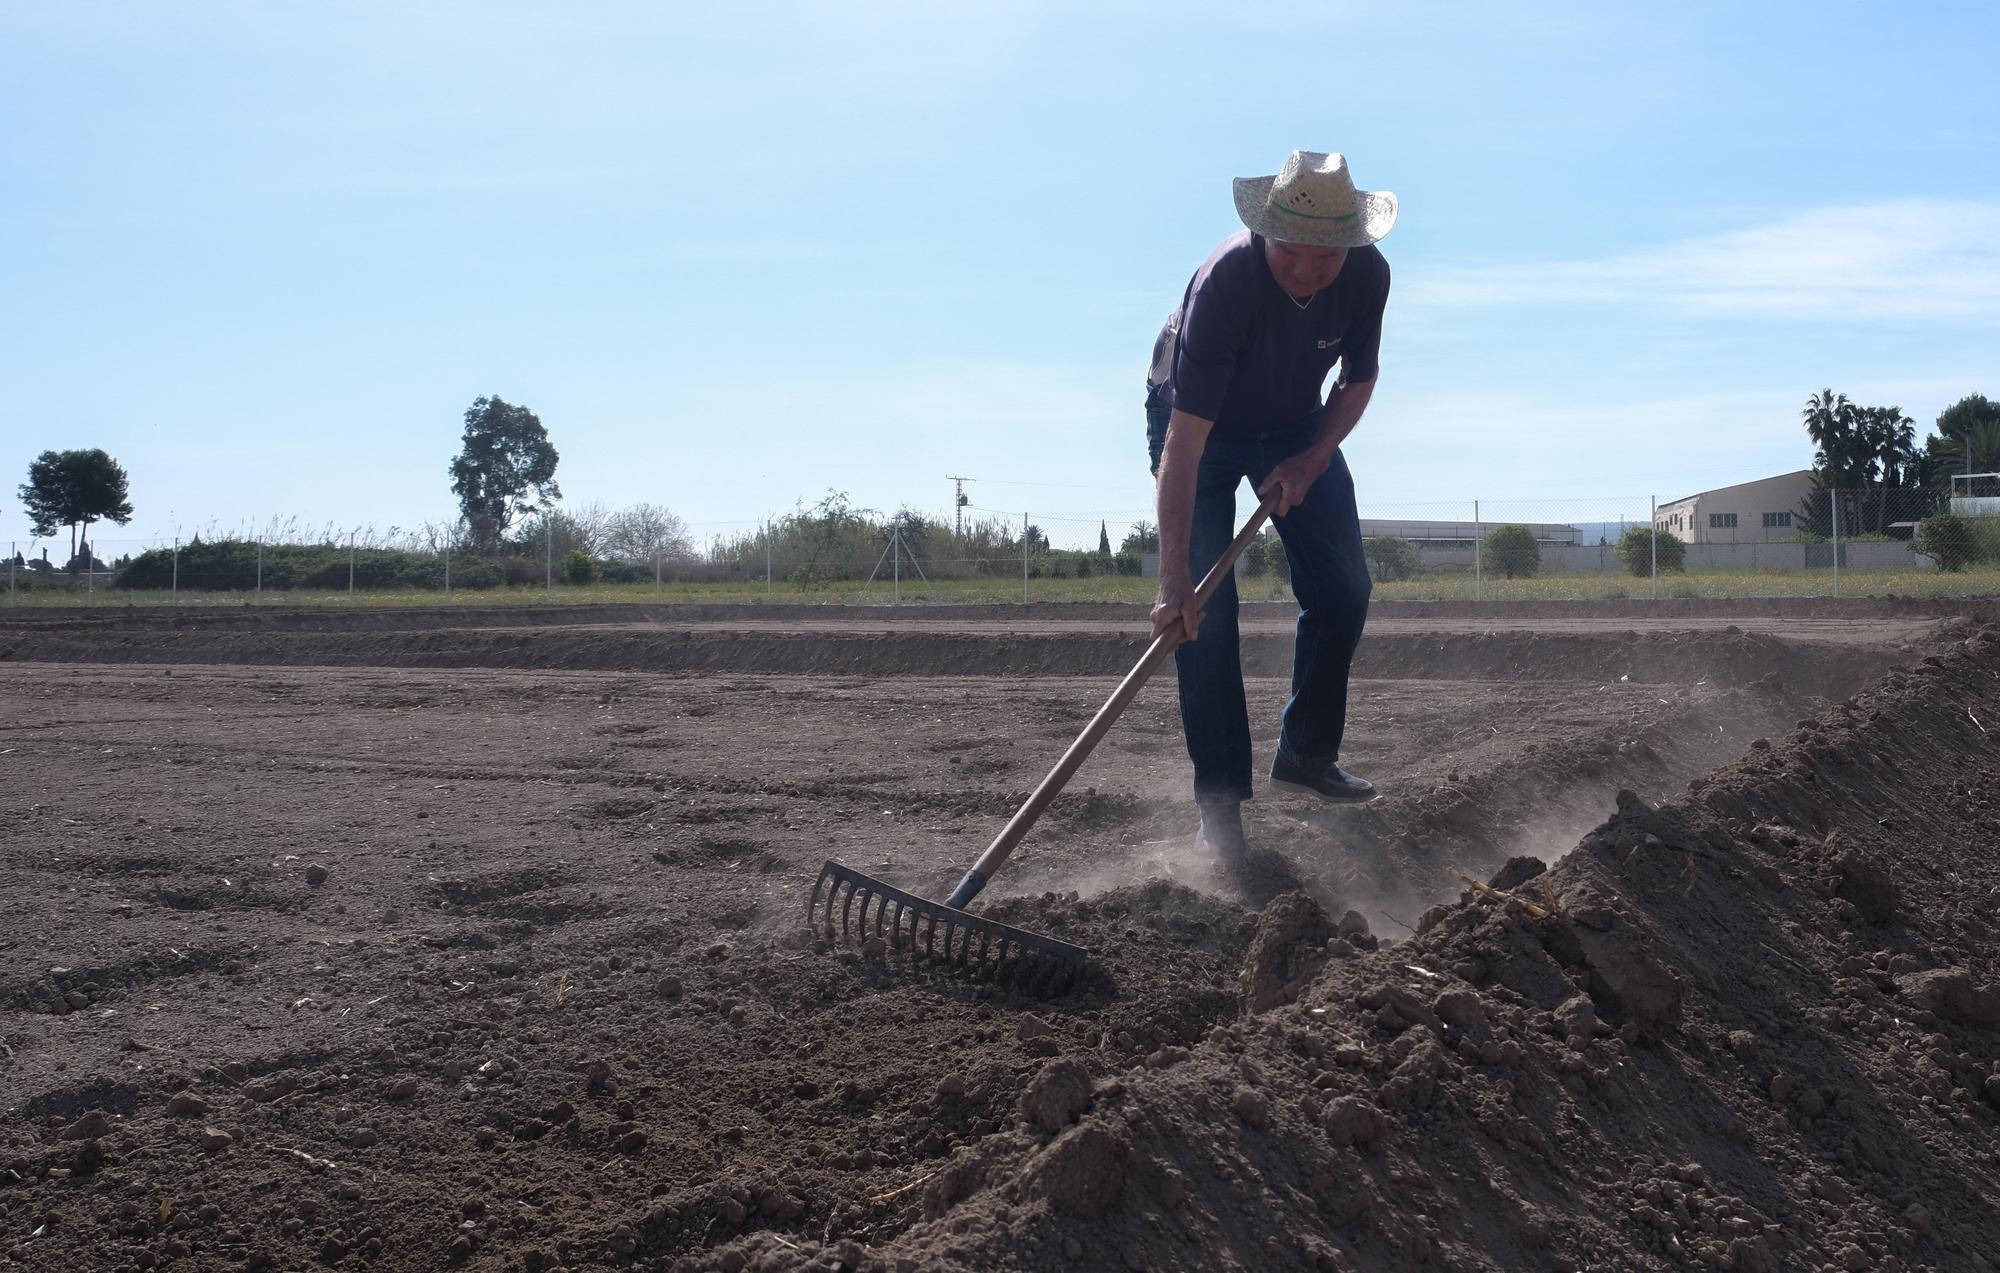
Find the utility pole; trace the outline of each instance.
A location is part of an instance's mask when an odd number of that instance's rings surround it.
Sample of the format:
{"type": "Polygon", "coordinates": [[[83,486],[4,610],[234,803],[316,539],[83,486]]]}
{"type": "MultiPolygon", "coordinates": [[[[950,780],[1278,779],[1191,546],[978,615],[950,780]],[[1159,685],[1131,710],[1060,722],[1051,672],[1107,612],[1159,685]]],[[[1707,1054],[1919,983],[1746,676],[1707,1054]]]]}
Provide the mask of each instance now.
{"type": "Polygon", "coordinates": [[[976,479],[948,474],[946,479],[955,482],[955,511],[956,515],[955,534],[958,539],[963,539],[963,511],[970,501],[964,491],[964,482],[976,479]]]}

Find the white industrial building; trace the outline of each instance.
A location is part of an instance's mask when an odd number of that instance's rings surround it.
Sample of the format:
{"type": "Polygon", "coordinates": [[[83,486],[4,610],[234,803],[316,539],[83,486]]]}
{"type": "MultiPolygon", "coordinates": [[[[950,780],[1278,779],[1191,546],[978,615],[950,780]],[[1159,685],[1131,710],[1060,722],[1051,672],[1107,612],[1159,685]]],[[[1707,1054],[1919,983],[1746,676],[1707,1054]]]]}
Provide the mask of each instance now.
{"type": "Polygon", "coordinates": [[[1654,515],[1655,530],[1670,533],[1690,544],[1720,544],[1793,542],[1798,534],[1801,504],[1813,487],[1812,471],[1799,471],[1702,492],[1659,505],[1654,515]]]}

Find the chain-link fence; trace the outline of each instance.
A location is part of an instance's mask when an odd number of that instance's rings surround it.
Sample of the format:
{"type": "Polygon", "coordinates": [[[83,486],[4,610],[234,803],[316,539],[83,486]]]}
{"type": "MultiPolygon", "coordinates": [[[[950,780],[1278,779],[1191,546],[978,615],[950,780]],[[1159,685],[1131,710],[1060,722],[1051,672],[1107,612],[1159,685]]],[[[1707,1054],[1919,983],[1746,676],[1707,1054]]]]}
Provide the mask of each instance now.
{"type": "MultiPolygon", "coordinates": [[[[3,595],[12,604],[98,602],[687,599],[874,602],[1144,600],[1158,571],[1158,541],[1151,508],[1007,510],[967,503],[947,515],[859,510],[837,500],[766,519],[687,524],[649,505],[650,515],[555,513],[527,520],[491,544],[475,545],[462,523],[441,520],[412,530],[271,525],[252,530],[126,539],[88,534],[8,543],[3,595]]],[[[1362,502],[1363,548],[1381,599],[1624,599],[1857,595],[2000,596],[2000,474],[1958,479],[1949,487],[1821,490],[1794,476],[1666,501],[1651,496],[1362,502]]],[[[1289,565],[1276,530],[1269,528],[1238,565],[1238,585],[1247,597],[1289,597],[1289,565]]],[[[1238,500],[1239,518],[1253,505],[1247,489],[1238,500]]]]}

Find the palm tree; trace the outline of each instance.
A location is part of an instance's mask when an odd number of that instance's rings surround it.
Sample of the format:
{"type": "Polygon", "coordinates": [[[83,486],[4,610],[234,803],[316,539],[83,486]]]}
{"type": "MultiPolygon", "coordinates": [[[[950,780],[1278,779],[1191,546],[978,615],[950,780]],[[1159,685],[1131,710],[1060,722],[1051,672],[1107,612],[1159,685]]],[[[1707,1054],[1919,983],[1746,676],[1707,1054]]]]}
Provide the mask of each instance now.
{"type": "Polygon", "coordinates": [[[1846,395],[1824,389],[1810,397],[1801,415],[1810,438],[1816,447],[1814,463],[1816,485],[1826,491],[1830,502],[1838,499],[1838,491],[1850,484],[1850,458],[1855,442],[1855,408],[1846,395]]]}
{"type": "Polygon", "coordinates": [[[1824,389],[1811,397],[1801,414],[1810,438],[1816,446],[1816,466],[1826,471],[1834,486],[1844,485],[1851,475],[1849,463],[1855,442],[1855,408],[1846,395],[1824,389]]]}
{"type": "Polygon", "coordinates": [[[1890,487],[1902,487],[1905,475],[1915,459],[1914,421],[1902,413],[1898,406],[1861,409],[1861,439],[1872,475],[1879,471],[1878,513],[1876,531],[1886,530],[1887,520],[1886,502],[1890,487]]]}

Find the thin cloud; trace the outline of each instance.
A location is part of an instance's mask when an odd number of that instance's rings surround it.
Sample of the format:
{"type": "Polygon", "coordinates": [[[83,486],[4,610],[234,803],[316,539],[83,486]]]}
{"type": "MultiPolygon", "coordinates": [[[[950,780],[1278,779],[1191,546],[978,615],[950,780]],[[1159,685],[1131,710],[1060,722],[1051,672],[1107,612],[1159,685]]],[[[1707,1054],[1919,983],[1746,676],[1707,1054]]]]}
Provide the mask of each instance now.
{"type": "Polygon", "coordinates": [[[1522,262],[1511,266],[1446,270],[1412,283],[1416,301],[1425,306],[1464,308],[1543,303],[1653,305],[1695,315],[1837,321],[1856,317],[1934,320],[1984,320],[2000,317],[2000,203],[1913,198],[1808,211],[1765,224],[1590,261],[1522,262]]]}

